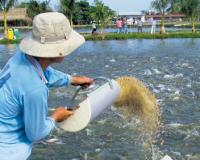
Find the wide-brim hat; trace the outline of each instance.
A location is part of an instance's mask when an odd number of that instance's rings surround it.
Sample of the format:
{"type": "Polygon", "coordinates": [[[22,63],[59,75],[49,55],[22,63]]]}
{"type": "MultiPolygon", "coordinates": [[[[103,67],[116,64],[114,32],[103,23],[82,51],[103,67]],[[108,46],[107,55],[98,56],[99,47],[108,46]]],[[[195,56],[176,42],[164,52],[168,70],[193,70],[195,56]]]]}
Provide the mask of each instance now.
{"type": "Polygon", "coordinates": [[[69,21],[66,16],[61,13],[55,12],[46,12],[48,13],[43,13],[38,15],[34,17],[33,22],[32,34],[31,35],[24,38],[21,42],[19,46],[22,51],[27,54],[32,56],[41,57],[62,57],[68,55],[84,43],[85,41],[84,37],[72,29],[70,25],[69,21]]]}

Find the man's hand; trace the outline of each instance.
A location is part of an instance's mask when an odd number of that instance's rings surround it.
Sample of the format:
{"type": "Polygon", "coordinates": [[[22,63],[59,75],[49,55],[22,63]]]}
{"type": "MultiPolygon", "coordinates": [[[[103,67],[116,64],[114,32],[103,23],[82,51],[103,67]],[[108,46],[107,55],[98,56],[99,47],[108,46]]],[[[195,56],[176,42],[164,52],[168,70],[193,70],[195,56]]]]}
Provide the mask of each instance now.
{"type": "Polygon", "coordinates": [[[84,86],[88,86],[93,83],[94,79],[87,77],[72,77],[72,79],[71,84],[77,86],[77,85],[84,86]]]}
{"type": "Polygon", "coordinates": [[[73,112],[68,110],[63,107],[58,107],[60,108],[57,108],[54,112],[51,117],[56,121],[54,122],[61,122],[65,120],[70,116],[74,113],[73,112]]]}

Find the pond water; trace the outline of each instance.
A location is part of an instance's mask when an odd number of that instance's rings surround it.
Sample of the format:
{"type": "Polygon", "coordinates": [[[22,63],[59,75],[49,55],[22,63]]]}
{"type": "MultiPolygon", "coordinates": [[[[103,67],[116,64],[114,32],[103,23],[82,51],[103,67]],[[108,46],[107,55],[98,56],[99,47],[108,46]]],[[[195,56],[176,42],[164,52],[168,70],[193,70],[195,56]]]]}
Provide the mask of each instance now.
{"type": "MultiPolygon", "coordinates": [[[[137,118],[134,117],[128,120],[123,118],[120,112],[113,107],[109,108],[84,130],[76,133],[70,133],[64,132],[54,133],[54,138],[49,141],[53,143],[42,142],[35,144],[30,160],[98,160],[159,160],[167,154],[174,160],[200,160],[200,60],[200,39],[176,39],[154,40],[140,40],[106,41],[88,41],[81,47],[72,54],[65,58],[63,64],[54,65],[55,68],[73,75],[85,75],[94,77],[99,76],[103,76],[114,79],[123,75],[133,76],[142,81],[157,97],[161,114],[162,129],[158,132],[155,142],[149,146],[148,141],[145,137],[144,133],[140,133],[137,129],[137,118]]],[[[53,108],[56,106],[68,104],[76,88],[70,87],[50,90],[49,107],[53,108]]],[[[17,45],[0,45],[0,67],[1,69],[9,57],[19,50],[17,45]]]]}

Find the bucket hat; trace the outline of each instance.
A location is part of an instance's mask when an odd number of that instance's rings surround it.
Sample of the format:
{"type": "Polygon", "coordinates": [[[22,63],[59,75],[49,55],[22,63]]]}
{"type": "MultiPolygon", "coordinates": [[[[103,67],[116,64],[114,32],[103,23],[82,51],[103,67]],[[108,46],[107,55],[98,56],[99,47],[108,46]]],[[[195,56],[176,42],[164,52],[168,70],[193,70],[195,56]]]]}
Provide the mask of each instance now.
{"type": "Polygon", "coordinates": [[[78,33],[73,30],[70,26],[69,20],[68,20],[66,16],[61,13],[57,12],[48,12],[46,13],[38,14],[38,15],[34,17],[33,21],[32,34],[24,38],[21,42],[19,46],[21,50],[22,51],[27,54],[32,56],[41,57],[62,57],[68,55],[84,43],[85,41],[84,37],[78,33]]]}

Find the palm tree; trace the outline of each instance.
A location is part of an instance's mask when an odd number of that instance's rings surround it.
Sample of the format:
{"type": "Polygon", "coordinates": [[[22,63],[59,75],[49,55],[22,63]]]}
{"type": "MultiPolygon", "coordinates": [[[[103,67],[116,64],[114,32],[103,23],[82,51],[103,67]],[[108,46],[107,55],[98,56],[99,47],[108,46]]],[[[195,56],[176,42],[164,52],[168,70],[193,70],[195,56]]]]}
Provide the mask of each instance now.
{"type": "Polygon", "coordinates": [[[93,10],[91,14],[92,14],[93,19],[95,19],[99,25],[100,27],[101,33],[105,32],[104,31],[105,26],[108,24],[115,15],[115,12],[111,10],[108,6],[105,6],[103,2],[99,0],[95,0],[94,3],[95,1],[95,7],[94,5],[93,10]]]}
{"type": "Polygon", "coordinates": [[[73,17],[75,12],[76,0],[60,0],[61,6],[61,11],[65,14],[70,17],[70,22],[72,28],[73,26],[73,17]]]}
{"type": "Polygon", "coordinates": [[[181,4],[182,10],[182,11],[190,20],[192,24],[192,32],[193,32],[197,31],[195,29],[195,22],[197,18],[199,13],[200,13],[200,0],[182,0],[181,4]]]}
{"type": "Polygon", "coordinates": [[[162,15],[161,25],[161,29],[160,31],[161,35],[163,33],[165,33],[165,15],[170,5],[169,0],[154,0],[154,2],[153,0],[151,4],[152,8],[153,8],[157,11],[162,15]]]}
{"type": "Polygon", "coordinates": [[[4,33],[6,37],[7,29],[7,22],[6,15],[9,9],[14,6],[14,5],[17,0],[0,0],[0,10],[3,11],[4,19],[4,33]]]}
{"type": "Polygon", "coordinates": [[[170,0],[169,3],[170,3],[170,7],[168,8],[168,12],[173,13],[180,13],[181,11],[181,0],[170,0]]]}

